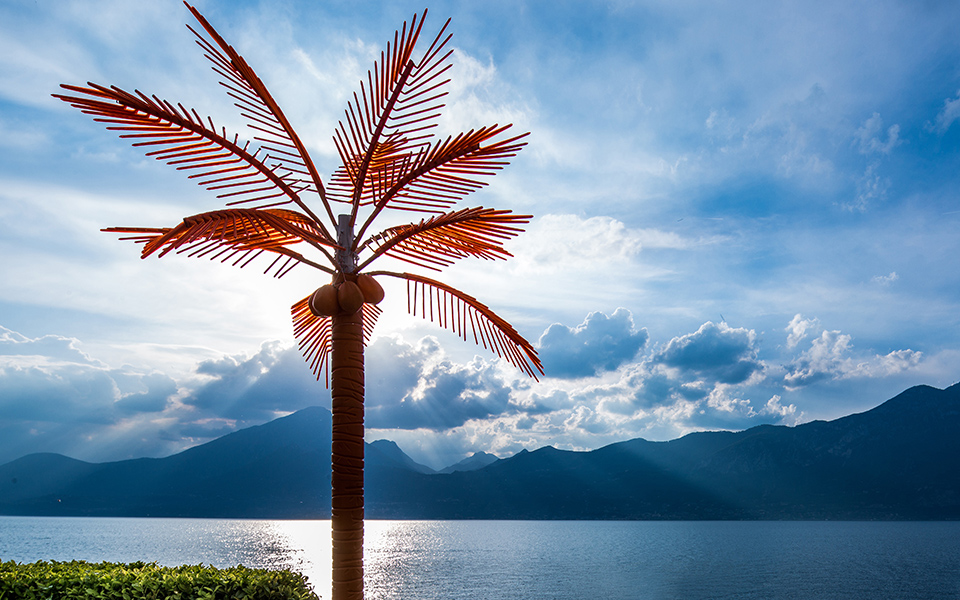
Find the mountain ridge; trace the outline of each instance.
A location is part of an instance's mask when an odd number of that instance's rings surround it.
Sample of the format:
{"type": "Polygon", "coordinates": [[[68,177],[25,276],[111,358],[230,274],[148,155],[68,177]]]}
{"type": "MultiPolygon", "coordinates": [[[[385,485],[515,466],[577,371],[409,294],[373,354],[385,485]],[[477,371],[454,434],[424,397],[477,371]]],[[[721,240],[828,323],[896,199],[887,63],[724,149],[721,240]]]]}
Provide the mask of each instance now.
{"type": "MultiPolygon", "coordinates": [[[[960,425],[960,384],[941,390],[928,386],[913,387],[869,410],[828,421],[814,421],[791,427],[764,424],[740,432],[696,432],[663,443],[634,438],[582,453],[546,447],[501,459],[480,453],[438,472],[414,461],[389,439],[366,444],[366,507],[368,518],[437,519],[960,519],[960,439],[954,433],[960,425]]],[[[259,426],[241,430],[166,458],[89,463],[54,454],[33,454],[0,466],[0,514],[273,518],[329,518],[330,412],[314,406],[259,426]]]]}

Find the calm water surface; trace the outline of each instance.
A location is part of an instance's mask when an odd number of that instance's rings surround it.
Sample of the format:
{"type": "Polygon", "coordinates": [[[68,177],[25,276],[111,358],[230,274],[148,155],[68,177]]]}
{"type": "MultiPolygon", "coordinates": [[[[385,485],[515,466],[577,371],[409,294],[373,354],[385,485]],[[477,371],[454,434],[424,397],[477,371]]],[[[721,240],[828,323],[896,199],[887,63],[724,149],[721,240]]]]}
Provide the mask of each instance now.
{"type": "MultiPolygon", "coordinates": [[[[633,522],[367,521],[366,528],[367,599],[372,600],[545,600],[850,599],[865,600],[960,599],[960,523],[764,522],[633,522]]],[[[306,574],[321,597],[329,598],[330,521],[282,521],[0,517],[0,560],[155,561],[163,565],[200,564],[294,569],[306,574]]]]}

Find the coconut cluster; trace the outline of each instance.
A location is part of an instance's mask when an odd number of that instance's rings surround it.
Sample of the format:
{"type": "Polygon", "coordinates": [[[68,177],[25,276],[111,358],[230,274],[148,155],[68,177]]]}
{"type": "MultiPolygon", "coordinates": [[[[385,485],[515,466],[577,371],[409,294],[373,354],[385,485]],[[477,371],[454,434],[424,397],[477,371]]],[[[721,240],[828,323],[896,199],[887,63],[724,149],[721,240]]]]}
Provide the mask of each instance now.
{"type": "Polygon", "coordinates": [[[384,290],[372,276],[365,274],[351,275],[320,287],[312,294],[309,300],[309,308],[313,314],[319,317],[331,317],[338,314],[353,314],[360,310],[364,303],[377,304],[384,298],[384,290]]]}

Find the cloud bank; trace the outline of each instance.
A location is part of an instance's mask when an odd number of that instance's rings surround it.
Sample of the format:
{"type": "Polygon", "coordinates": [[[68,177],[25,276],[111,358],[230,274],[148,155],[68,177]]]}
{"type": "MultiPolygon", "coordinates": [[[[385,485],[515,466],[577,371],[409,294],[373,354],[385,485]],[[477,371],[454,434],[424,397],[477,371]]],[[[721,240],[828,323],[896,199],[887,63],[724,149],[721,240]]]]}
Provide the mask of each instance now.
{"type": "MultiPolygon", "coordinates": [[[[548,372],[544,381],[535,384],[498,359],[476,357],[465,362],[451,359],[435,337],[426,337],[412,344],[397,336],[376,337],[366,351],[366,423],[371,439],[391,438],[419,460],[440,468],[479,450],[505,454],[549,444],[571,449],[590,449],[629,438],[667,439],[701,429],[741,429],[761,423],[796,424],[805,414],[793,397],[813,385],[850,389],[864,383],[889,381],[923,368],[924,354],[906,348],[883,354],[858,352],[851,335],[823,328],[819,319],[796,314],[782,329],[781,341],[769,348],[754,330],[706,321],[695,330],[652,345],[647,328],[638,328],[630,311],[620,307],[610,315],[595,310],[575,326],[553,323],[542,333],[538,345],[548,372]]],[[[0,464],[30,452],[53,451],[88,460],[112,460],[141,456],[161,456],[312,405],[329,407],[329,391],[313,379],[297,349],[270,341],[250,355],[226,355],[197,363],[192,374],[176,380],[162,373],[128,366],[113,369],[87,354],[80,340],[55,336],[31,337],[0,328],[0,464]]]]}

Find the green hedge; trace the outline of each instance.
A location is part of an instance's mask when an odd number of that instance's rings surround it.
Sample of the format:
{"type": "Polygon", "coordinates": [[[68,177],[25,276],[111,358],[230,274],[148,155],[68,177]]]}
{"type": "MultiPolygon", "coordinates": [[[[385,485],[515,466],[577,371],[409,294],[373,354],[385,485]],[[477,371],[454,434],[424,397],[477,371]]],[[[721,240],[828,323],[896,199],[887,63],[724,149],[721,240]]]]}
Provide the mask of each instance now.
{"type": "Polygon", "coordinates": [[[309,588],[305,575],[289,571],[275,571],[238,567],[222,569],[202,566],[161,567],[154,563],[137,562],[132,564],[73,562],[39,562],[27,564],[0,561],[0,600],[318,600],[317,595],[309,588]]]}

